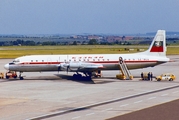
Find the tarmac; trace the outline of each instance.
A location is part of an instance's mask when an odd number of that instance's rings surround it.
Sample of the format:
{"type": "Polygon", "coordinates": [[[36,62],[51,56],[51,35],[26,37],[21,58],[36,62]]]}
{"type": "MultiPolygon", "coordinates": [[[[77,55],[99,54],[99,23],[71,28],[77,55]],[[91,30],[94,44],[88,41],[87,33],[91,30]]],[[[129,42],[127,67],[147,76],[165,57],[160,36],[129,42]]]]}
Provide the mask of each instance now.
{"type": "MultiPolygon", "coordinates": [[[[178,75],[179,67],[179,56],[177,55],[167,56],[173,60],[173,61],[153,67],[141,69],[134,70],[130,70],[135,79],[131,80],[119,80],[114,77],[120,72],[118,71],[102,71],[102,78],[96,78],[92,80],[72,80],[72,73],[62,72],[35,72],[23,73],[25,80],[13,79],[8,79],[10,80],[2,79],[0,81],[0,119],[7,120],[42,119],[54,120],[58,119],[67,120],[88,120],[95,119],[99,120],[110,119],[115,119],[116,116],[130,116],[129,113],[132,114],[150,108],[155,107],[159,109],[158,105],[162,105],[169,102],[179,99],[179,73],[178,75]],[[153,81],[144,81],[140,80],[140,76],[141,72],[152,72],[154,77],[163,73],[172,73],[176,75],[176,80],[172,81],[161,81],[159,82],[153,79],[153,81]]],[[[0,71],[5,73],[7,71],[3,68],[4,64],[12,61],[12,59],[0,59],[0,71]]],[[[153,119],[153,117],[149,114],[145,114],[144,117],[153,119]]]]}
{"type": "Polygon", "coordinates": [[[178,116],[179,106],[178,108],[179,104],[179,100],[175,100],[173,101],[159,105],[154,106],[152,107],[146,108],[141,110],[126,114],[119,116],[109,119],[107,120],[179,120],[179,114],[178,116]]]}

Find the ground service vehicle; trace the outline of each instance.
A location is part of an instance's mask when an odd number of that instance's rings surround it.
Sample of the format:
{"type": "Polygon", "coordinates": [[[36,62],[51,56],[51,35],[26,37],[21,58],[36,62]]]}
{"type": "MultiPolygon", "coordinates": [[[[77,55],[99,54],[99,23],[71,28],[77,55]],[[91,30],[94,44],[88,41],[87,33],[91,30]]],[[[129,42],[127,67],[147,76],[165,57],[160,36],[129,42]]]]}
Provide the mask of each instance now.
{"type": "Polygon", "coordinates": [[[6,73],[6,79],[13,78],[17,78],[17,75],[15,71],[9,71],[7,72],[6,73]]]}
{"type": "Polygon", "coordinates": [[[163,74],[159,76],[156,77],[156,79],[157,81],[166,80],[172,81],[176,79],[175,75],[171,73],[166,73],[164,74],[163,74]]]}
{"type": "Polygon", "coordinates": [[[1,72],[0,75],[0,79],[4,79],[4,73],[1,72]]]}

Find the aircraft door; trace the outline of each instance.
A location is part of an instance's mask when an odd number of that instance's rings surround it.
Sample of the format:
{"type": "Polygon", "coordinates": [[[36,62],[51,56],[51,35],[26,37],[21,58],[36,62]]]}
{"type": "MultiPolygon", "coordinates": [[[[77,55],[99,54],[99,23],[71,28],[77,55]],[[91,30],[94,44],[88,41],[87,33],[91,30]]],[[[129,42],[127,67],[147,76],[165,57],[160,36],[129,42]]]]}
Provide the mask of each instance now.
{"type": "Polygon", "coordinates": [[[47,60],[47,64],[51,64],[51,62],[52,62],[50,57],[48,57],[47,60]]]}
{"type": "Polygon", "coordinates": [[[66,63],[69,63],[69,58],[68,57],[70,56],[67,55],[66,63]]]}

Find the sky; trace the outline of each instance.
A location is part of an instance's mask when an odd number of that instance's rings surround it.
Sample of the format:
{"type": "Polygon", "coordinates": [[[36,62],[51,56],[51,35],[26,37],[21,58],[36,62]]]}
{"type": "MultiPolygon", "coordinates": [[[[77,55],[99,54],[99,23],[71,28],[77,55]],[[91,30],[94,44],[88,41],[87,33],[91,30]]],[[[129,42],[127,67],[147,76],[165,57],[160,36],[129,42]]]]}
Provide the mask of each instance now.
{"type": "Polygon", "coordinates": [[[84,33],[99,34],[137,34],[149,32],[155,32],[159,29],[163,29],[167,31],[175,31],[179,32],[179,13],[178,15],[179,7],[179,0],[0,0],[0,34],[80,34],[84,33]]]}

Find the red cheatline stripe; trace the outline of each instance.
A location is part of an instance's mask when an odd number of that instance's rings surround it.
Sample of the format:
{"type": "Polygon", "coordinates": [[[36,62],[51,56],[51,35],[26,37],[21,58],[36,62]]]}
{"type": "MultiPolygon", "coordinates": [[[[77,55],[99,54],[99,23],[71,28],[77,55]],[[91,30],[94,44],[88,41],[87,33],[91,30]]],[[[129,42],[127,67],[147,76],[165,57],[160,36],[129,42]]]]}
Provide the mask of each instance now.
{"type": "MultiPolygon", "coordinates": [[[[102,64],[106,64],[104,63],[108,64],[119,63],[119,61],[91,61],[85,62],[87,61],[80,61],[82,62],[91,63],[102,64]]],[[[20,63],[23,64],[59,64],[64,62],[23,62],[25,63],[20,63]]],[[[158,62],[155,60],[144,60],[134,61],[136,60],[132,61],[133,60],[129,61],[125,61],[125,63],[140,63],[153,62],[158,62]]]]}

